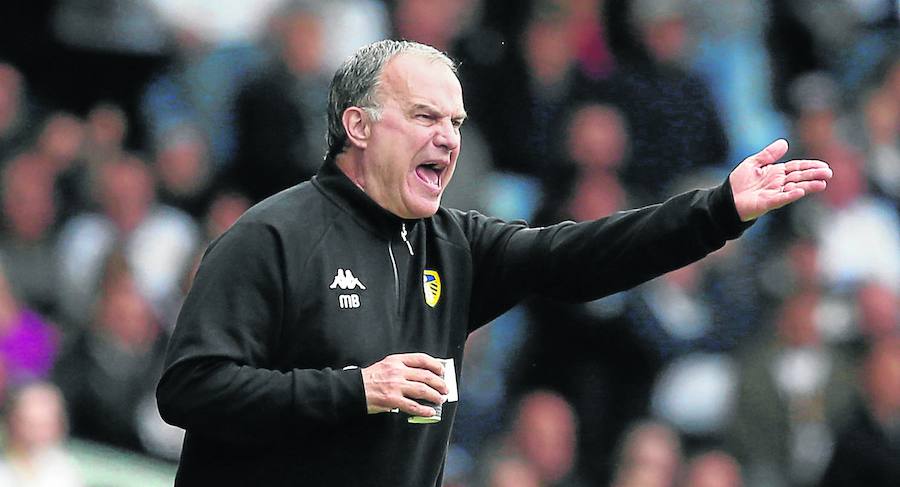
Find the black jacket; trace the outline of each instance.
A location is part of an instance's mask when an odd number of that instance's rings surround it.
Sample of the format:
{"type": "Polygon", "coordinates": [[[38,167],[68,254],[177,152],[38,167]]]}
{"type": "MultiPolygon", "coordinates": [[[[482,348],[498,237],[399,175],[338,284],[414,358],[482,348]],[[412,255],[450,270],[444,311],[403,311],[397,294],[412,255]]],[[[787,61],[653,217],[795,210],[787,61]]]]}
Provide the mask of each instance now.
{"type": "Polygon", "coordinates": [[[405,221],[381,209],[329,161],[313,180],[283,191],[252,208],[207,250],[179,317],[156,396],[164,419],[187,430],[176,484],[183,486],[227,485],[382,486],[439,486],[457,403],[444,404],[443,421],[430,425],[409,424],[403,414],[367,415],[361,371],[347,366],[366,367],[393,353],[418,352],[456,360],[459,375],[466,336],[533,292],[576,301],[614,293],[700,258],[737,236],[745,227],[736,214],[729,185],[682,194],[661,205],[625,212],[594,222],[529,228],[523,223],[507,223],[475,213],[441,208],[432,218],[405,221]],[[436,271],[441,293],[433,307],[426,302],[423,283],[425,271],[436,271]]]}

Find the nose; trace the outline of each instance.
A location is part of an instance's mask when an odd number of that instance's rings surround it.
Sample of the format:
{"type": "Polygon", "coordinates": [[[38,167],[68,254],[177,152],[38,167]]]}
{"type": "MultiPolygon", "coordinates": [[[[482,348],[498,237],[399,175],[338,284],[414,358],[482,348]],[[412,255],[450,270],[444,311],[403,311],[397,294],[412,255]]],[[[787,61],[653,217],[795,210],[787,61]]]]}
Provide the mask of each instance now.
{"type": "Polygon", "coordinates": [[[436,132],[434,138],[434,144],[438,147],[450,152],[451,152],[459,147],[461,139],[459,128],[454,126],[452,121],[445,119],[439,124],[437,124],[436,132]]]}

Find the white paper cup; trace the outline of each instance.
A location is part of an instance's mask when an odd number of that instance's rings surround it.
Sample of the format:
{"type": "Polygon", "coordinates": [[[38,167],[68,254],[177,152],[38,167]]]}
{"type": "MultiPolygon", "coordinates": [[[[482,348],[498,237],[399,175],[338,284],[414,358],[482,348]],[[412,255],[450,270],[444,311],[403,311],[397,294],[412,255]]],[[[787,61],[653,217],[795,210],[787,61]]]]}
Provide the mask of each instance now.
{"type": "MultiPolygon", "coordinates": [[[[411,416],[406,420],[410,423],[415,424],[433,424],[441,421],[442,409],[442,404],[435,404],[429,401],[421,400],[417,400],[420,404],[431,407],[435,410],[435,414],[430,416],[411,416]]],[[[446,380],[446,373],[451,370],[450,367],[452,363],[452,359],[437,359],[442,362],[444,375],[441,377],[446,380]]]]}

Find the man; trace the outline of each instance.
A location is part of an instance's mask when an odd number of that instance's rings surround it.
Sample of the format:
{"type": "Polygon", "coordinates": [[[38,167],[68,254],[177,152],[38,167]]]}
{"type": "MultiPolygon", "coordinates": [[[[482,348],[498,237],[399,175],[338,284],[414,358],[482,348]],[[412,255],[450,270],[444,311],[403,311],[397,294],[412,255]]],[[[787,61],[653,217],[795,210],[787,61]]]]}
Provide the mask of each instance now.
{"type": "Polygon", "coordinates": [[[736,238],[753,218],[824,187],[832,172],[823,161],[773,162],[788,149],[781,140],[740,164],[721,187],[679,195],[663,205],[617,214],[608,219],[535,228],[439,207],[441,195],[452,176],[460,147],[459,128],[466,115],[453,62],[434,48],[410,42],[383,41],[361,48],[335,74],[329,99],[328,155],[316,178],[257,204],[208,249],[178,320],[157,394],[162,417],[187,431],[176,485],[440,486],[456,402],[443,403],[442,421],[426,425],[408,423],[408,415],[429,416],[435,411],[418,401],[442,403],[451,392],[438,359],[453,358],[459,373],[466,336],[528,295],[538,293],[575,300],[588,300],[624,289],[695,260],[736,238]]]}

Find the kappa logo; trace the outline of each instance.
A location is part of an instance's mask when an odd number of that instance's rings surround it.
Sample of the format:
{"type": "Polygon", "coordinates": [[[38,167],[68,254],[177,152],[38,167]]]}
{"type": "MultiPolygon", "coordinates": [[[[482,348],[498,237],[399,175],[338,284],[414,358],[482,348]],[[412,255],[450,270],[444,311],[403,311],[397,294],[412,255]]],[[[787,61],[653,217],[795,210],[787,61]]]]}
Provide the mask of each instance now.
{"type": "Polygon", "coordinates": [[[425,270],[423,273],[423,286],[425,301],[429,306],[434,307],[437,305],[441,295],[441,280],[437,271],[433,270],[425,270]]]}
{"type": "MultiPolygon", "coordinates": [[[[357,289],[364,290],[367,289],[360,280],[353,275],[352,271],[339,268],[330,286],[330,289],[353,290],[357,289]]],[[[338,304],[341,309],[352,309],[359,308],[361,304],[360,296],[355,293],[350,294],[340,294],[338,297],[338,304]]]]}
{"type": "Polygon", "coordinates": [[[329,287],[333,289],[339,288],[343,290],[349,290],[358,289],[365,290],[366,288],[360,280],[353,275],[352,271],[348,269],[346,270],[339,268],[335,277],[332,283],[329,287]]]}

